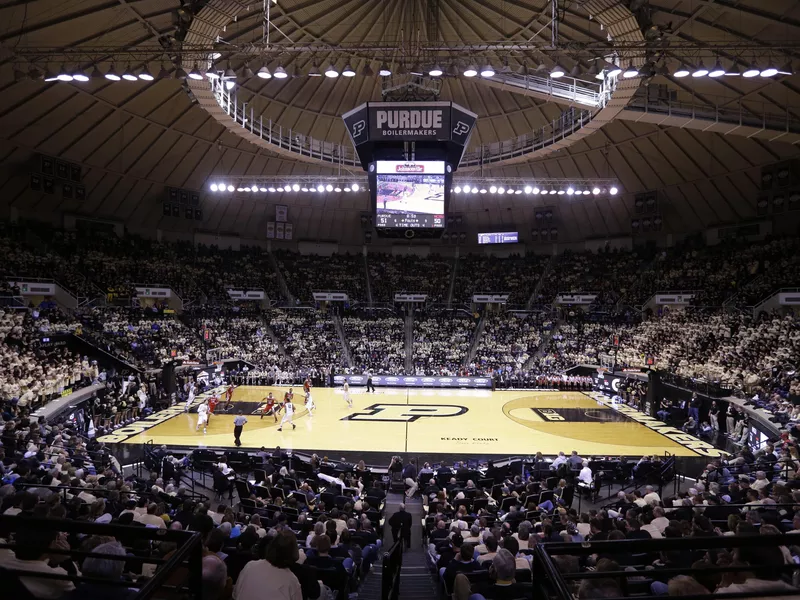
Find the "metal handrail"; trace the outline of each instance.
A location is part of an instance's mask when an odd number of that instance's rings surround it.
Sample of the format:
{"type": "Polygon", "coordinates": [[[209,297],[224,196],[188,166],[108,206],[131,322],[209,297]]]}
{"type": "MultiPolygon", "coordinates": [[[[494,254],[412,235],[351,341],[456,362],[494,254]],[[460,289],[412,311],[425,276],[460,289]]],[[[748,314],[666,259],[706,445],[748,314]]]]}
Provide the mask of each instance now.
{"type": "MultiPolygon", "coordinates": [[[[256,115],[253,107],[239,102],[237,94],[227,90],[222,79],[211,79],[210,84],[212,92],[219,106],[240,126],[267,143],[303,156],[344,167],[361,168],[361,163],[353,148],[339,143],[319,140],[276,123],[269,119],[265,122],[262,115],[256,115]]],[[[538,129],[512,139],[483,145],[464,155],[460,163],[460,167],[474,167],[499,162],[532,153],[561,141],[590,123],[596,111],[604,107],[613,89],[613,85],[601,86],[599,105],[591,110],[578,110],[570,108],[562,113],[561,117],[538,129]]],[[[575,94],[578,86],[571,86],[575,94]]]]}

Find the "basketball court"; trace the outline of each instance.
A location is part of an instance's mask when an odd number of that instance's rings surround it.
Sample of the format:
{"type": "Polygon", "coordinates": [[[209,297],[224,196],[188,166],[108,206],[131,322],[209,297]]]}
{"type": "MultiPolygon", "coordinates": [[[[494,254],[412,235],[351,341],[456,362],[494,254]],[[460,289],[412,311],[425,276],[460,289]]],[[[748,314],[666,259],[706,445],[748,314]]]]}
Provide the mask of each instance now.
{"type": "Polygon", "coordinates": [[[624,406],[616,408],[607,399],[578,392],[415,389],[379,388],[377,393],[367,393],[359,389],[351,390],[353,409],[348,408],[341,389],[317,388],[313,390],[316,409],[313,416],[303,407],[301,387],[295,388],[295,430],[288,425],[278,432],[281,415],[276,423],[272,415],[261,416],[264,397],[271,391],[275,398],[283,398],[286,387],[243,386],[235,390],[231,409],[224,414],[221,402],[211,419],[206,433],[196,431],[198,398],[188,413],[179,405],[117,430],[100,440],[113,443],[140,444],[150,441],[171,446],[233,447],[233,419],[240,410],[248,419],[241,437],[242,448],[281,447],[289,450],[394,453],[435,455],[502,456],[578,451],[582,455],[618,455],[637,456],[669,453],[684,457],[719,456],[711,445],[624,406]]]}

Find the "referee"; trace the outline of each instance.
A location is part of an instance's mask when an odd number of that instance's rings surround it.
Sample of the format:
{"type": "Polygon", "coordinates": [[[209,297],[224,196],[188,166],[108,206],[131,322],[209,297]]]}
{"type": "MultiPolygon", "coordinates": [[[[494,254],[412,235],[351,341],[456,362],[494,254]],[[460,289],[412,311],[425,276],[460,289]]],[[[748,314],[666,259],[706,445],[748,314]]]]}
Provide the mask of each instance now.
{"type": "Polygon", "coordinates": [[[243,430],[243,427],[247,420],[240,410],[236,417],[234,419],[234,430],[235,444],[237,447],[241,446],[240,436],[243,430]]]}

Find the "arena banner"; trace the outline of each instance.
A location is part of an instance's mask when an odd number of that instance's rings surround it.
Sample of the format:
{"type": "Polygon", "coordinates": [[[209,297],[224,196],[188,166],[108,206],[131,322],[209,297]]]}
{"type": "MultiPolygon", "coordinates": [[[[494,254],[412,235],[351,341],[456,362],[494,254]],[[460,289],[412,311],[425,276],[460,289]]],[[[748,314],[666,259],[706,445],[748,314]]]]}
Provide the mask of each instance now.
{"type": "Polygon", "coordinates": [[[167,298],[171,297],[171,288],[149,287],[136,287],[137,296],[141,298],[167,298]]]}
{"type": "Polygon", "coordinates": [[[689,305],[694,295],[692,294],[655,294],[655,304],[660,305],[689,305]]]}
{"type": "MultiPolygon", "coordinates": [[[[416,387],[453,388],[484,389],[492,389],[492,379],[488,377],[476,377],[472,376],[466,377],[446,377],[373,375],[372,382],[376,387],[416,387]]],[[[334,376],[334,385],[342,385],[346,381],[353,386],[363,386],[367,384],[368,375],[344,375],[340,374],[334,376]]]]}
{"type": "Polygon", "coordinates": [[[19,289],[19,294],[22,296],[54,296],[56,292],[56,285],[53,283],[46,283],[22,281],[8,281],[8,285],[12,287],[16,285],[19,289]]]}
{"type": "Polygon", "coordinates": [[[579,294],[557,294],[555,302],[557,304],[589,305],[593,303],[597,296],[596,294],[586,293],[581,293],[579,294]]]}
{"type": "Polygon", "coordinates": [[[779,304],[782,305],[800,305],[800,293],[788,293],[782,292],[778,294],[779,304]]]}
{"type": "Polygon", "coordinates": [[[313,292],[312,295],[315,301],[348,301],[349,299],[348,295],[343,292],[313,292]]]}
{"type": "Polygon", "coordinates": [[[263,300],[267,297],[263,290],[232,290],[228,289],[227,292],[230,298],[234,300],[263,300]]]}
{"type": "Polygon", "coordinates": [[[423,293],[396,293],[394,296],[394,301],[397,302],[409,303],[418,302],[424,302],[428,299],[428,295],[423,293]]]}
{"type": "Polygon", "coordinates": [[[507,303],[510,294],[474,294],[472,297],[472,302],[477,304],[488,303],[498,303],[503,304],[507,303]]]}

